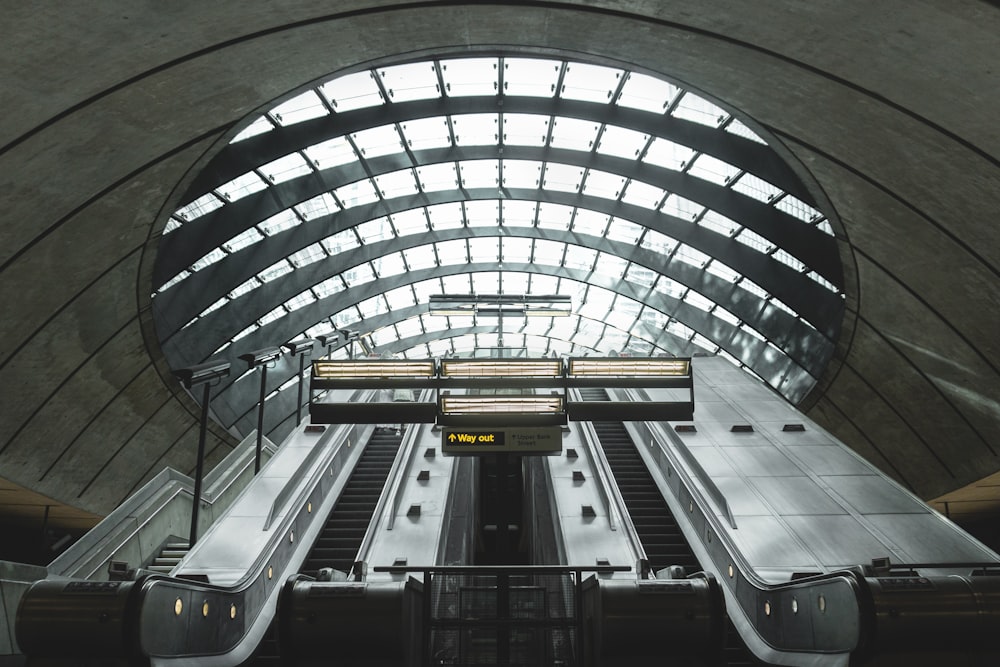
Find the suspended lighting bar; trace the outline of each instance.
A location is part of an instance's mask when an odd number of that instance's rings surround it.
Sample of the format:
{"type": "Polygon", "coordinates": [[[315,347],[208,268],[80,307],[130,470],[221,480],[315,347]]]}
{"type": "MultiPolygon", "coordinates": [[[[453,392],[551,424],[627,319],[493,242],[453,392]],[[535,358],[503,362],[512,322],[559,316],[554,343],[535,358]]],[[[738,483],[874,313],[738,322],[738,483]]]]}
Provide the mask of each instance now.
{"type": "Polygon", "coordinates": [[[435,378],[436,372],[434,359],[413,361],[401,360],[331,360],[315,361],[313,365],[313,378],[320,380],[364,380],[376,378],[435,378]]]}
{"type": "Polygon", "coordinates": [[[498,378],[521,377],[537,377],[558,378],[563,376],[563,364],[561,359],[491,359],[445,359],[441,361],[441,376],[445,378],[498,378]]]}
{"type": "Polygon", "coordinates": [[[643,378],[666,377],[685,377],[690,375],[690,359],[649,358],[625,358],[569,358],[568,377],[624,377],[643,378]]]}
{"type": "Polygon", "coordinates": [[[572,300],[570,296],[557,294],[545,295],[475,294],[442,294],[429,296],[429,311],[430,315],[449,316],[479,316],[483,317],[524,316],[537,316],[558,317],[572,315],[572,300]]]}
{"type": "Polygon", "coordinates": [[[442,396],[440,400],[441,415],[519,415],[560,414],[565,411],[565,402],[563,396],[559,395],[540,396],[536,395],[462,395],[458,396],[442,396]]]}

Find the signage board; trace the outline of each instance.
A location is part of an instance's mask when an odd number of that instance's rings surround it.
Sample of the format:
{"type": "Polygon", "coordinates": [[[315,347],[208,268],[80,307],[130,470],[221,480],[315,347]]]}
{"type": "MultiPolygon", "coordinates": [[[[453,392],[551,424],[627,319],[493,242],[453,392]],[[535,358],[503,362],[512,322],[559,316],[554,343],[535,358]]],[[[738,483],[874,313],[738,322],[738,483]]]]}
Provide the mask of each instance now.
{"type": "Polygon", "coordinates": [[[442,453],[453,455],[470,455],[507,452],[525,454],[554,454],[562,451],[562,430],[558,427],[518,428],[464,428],[451,427],[442,429],[442,453]]]}

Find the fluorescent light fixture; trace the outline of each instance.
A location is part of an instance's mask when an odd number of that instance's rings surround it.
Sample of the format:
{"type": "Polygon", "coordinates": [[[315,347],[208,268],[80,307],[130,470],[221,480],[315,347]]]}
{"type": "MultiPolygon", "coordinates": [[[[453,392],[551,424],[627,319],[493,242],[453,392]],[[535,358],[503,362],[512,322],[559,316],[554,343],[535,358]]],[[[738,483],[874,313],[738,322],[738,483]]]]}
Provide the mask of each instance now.
{"type": "Polygon", "coordinates": [[[346,339],[342,337],[336,331],[329,334],[316,336],[316,339],[322,347],[327,348],[342,341],[346,342],[346,339]]]}
{"type": "Polygon", "coordinates": [[[545,295],[473,294],[440,294],[429,296],[429,312],[433,315],[462,316],[499,317],[508,315],[517,317],[534,316],[569,316],[572,312],[572,301],[570,296],[557,294],[545,295]]]}
{"type": "Polygon", "coordinates": [[[530,360],[510,359],[443,359],[441,363],[441,376],[448,378],[514,378],[537,377],[561,377],[563,373],[562,361],[558,359],[534,359],[530,360]]]}
{"type": "Polygon", "coordinates": [[[297,340],[288,342],[281,347],[285,348],[293,357],[303,353],[307,355],[311,354],[315,340],[311,338],[304,338],[297,340]]]}
{"type": "Polygon", "coordinates": [[[684,377],[690,375],[690,359],[675,359],[636,357],[624,357],[622,358],[570,358],[568,375],[572,377],[684,377]]]}
{"type": "Polygon", "coordinates": [[[314,361],[313,366],[313,377],[317,379],[352,379],[401,378],[431,378],[435,376],[435,361],[431,360],[356,360],[314,361]]]}
{"type": "Polygon", "coordinates": [[[190,389],[195,386],[228,376],[230,372],[230,363],[227,361],[215,360],[173,371],[174,376],[182,383],[185,388],[190,389]]]}
{"type": "Polygon", "coordinates": [[[559,414],[565,412],[564,396],[558,395],[541,396],[535,395],[463,395],[461,396],[441,396],[440,401],[441,414],[452,415],[559,414]]]}
{"type": "Polygon", "coordinates": [[[278,347],[268,347],[246,354],[240,355],[239,358],[247,363],[250,369],[265,365],[277,360],[281,355],[281,349],[278,347]]]}

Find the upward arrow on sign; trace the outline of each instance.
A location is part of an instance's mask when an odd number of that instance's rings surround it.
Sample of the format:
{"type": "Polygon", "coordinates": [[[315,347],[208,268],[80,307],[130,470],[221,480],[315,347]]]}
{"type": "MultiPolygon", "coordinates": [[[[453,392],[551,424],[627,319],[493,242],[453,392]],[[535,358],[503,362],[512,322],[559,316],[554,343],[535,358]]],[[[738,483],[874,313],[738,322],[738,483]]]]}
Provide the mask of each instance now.
{"type": "Polygon", "coordinates": [[[454,433],[452,433],[448,435],[448,440],[453,443],[456,437],[454,433]]]}

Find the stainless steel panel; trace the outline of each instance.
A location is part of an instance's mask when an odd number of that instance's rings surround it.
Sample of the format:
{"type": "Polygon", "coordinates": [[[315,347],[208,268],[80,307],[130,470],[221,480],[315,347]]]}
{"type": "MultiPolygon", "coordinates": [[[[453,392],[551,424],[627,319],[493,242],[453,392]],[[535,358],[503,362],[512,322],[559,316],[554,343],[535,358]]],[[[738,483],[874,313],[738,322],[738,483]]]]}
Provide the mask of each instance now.
{"type": "Polygon", "coordinates": [[[691,452],[695,458],[702,466],[707,474],[713,478],[731,476],[737,476],[737,473],[730,463],[723,456],[721,451],[717,448],[700,447],[698,448],[692,448],[691,452]]]}
{"type": "Polygon", "coordinates": [[[762,502],[755,491],[751,488],[747,481],[738,477],[721,477],[715,481],[728,503],[735,516],[769,515],[770,511],[762,502]]]}
{"type": "Polygon", "coordinates": [[[737,421],[724,423],[718,422],[699,423],[697,427],[712,438],[718,444],[722,446],[772,446],[771,442],[762,434],[757,432],[741,432],[735,433],[731,431],[733,424],[747,424],[746,420],[741,418],[737,421]]]}
{"type": "Polygon", "coordinates": [[[796,464],[773,446],[734,447],[728,446],[721,448],[732,461],[734,466],[745,476],[799,476],[803,473],[796,464]]]}
{"type": "Polygon", "coordinates": [[[698,358],[692,362],[693,367],[698,369],[699,380],[703,381],[711,386],[721,386],[737,384],[744,384],[748,376],[742,371],[734,367],[726,368],[721,364],[727,363],[719,358],[720,364],[713,364],[714,358],[698,358]]]}
{"type": "Polygon", "coordinates": [[[754,420],[759,422],[766,421],[785,421],[789,422],[801,420],[801,414],[785,401],[775,400],[759,400],[759,388],[753,387],[758,395],[757,400],[753,400],[749,397],[739,402],[740,407],[747,413],[753,416],[754,420]]]}
{"type": "Polygon", "coordinates": [[[260,471],[259,476],[267,478],[280,478],[285,481],[294,474],[311,447],[304,447],[300,444],[295,442],[290,442],[285,444],[283,448],[290,448],[303,449],[303,454],[296,456],[278,456],[271,459],[260,471]]]}
{"type": "Polygon", "coordinates": [[[704,401],[700,403],[696,402],[695,411],[695,417],[697,422],[717,422],[731,425],[737,423],[745,423],[745,418],[734,408],[729,404],[724,402],[704,401]]]}
{"type": "Polygon", "coordinates": [[[686,432],[678,433],[677,434],[685,445],[690,448],[699,447],[715,447],[715,442],[707,433],[703,428],[701,431],[690,433],[686,432]]]}
{"type": "Polygon", "coordinates": [[[896,560],[896,555],[891,550],[891,545],[885,544],[878,539],[852,516],[847,515],[797,516],[787,517],[786,521],[789,526],[810,548],[815,556],[826,569],[833,569],[858,564],[868,564],[874,558],[889,556],[896,560]]]}
{"type": "Polygon", "coordinates": [[[771,421],[758,422],[759,429],[774,441],[782,445],[789,446],[829,445],[835,442],[828,434],[821,430],[801,415],[796,418],[771,422],[771,421]],[[798,432],[786,432],[782,430],[785,424],[800,423],[804,425],[806,430],[798,432]]]}
{"type": "Polygon", "coordinates": [[[185,573],[200,573],[212,569],[221,567],[245,572],[252,564],[270,537],[270,533],[262,531],[262,519],[258,517],[226,517],[215,524],[210,535],[211,540],[207,534],[198,544],[206,543],[212,548],[200,550],[196,547],[185,560],[181,570],[185,573]]]}
{"type": "MultiPolygon", "coordinates": [[[[289,481],[287,477],[280,478],[260,475],[254,481],[249,491],[244,493],[234,505],[230,513],[219,521],[224,524],[232,517],[256,517],[259,521],[257,528],[259,530],[268,514],[275,499],[289,481]]],[[[296,467],[302,459],[295,459],[296,467]]]]}
{"type": "Polygon", "coordinates": [[[824,446],[808,445],[806,446],[796,447],[789,452],[791,456],[796,457],[809,471],[818,475],[863,475],[872,473],[870,466],[846,450],[838,446],[824,446]]]}
{"type": "Polygon", "coordinates": [[[819,566],[812,556],[793,539],[791,534],[779,520],[773,517],[763,516],[740,518],[738,530],[733,530],[730,534],[737,543],[743,555],[753,567],[769,568],[780,567],[797,570],[810,570],[819,566]]]}
{"type": "Polygon", "coordinates": [[[916,513],[926,513],[932,511],[927,507],[882,477],[873,475],[845,475],[843,476],[823,476],[823,482],[827,484],[854,508],[862,514],[916,513]]]}
{"type": "Polygon", "coordinates": [[[865,518],[881,531],[904,552],[904,562],[919,563],[1000,561],[997,555],[980,546],[948,520],[935,512],[928,512],[924,514],[910,514],[870,515],[865,518]]]}
{"type": "Polygon", "coordinates": [[[807,477],[753,477],[748,481],[759,490],[761,494],[779,515],[822,515],[845,514],[846,510],[811,478],[807,477]]]}
{"type": "Polygon", "coordinates": [[[697,406],[704,402],[720,402],[722,399],[714,388],[705,384],[702,382],[696,381],[694,384],[694,393],[696,404],[696,409],[697,411],[697,406]]]}

